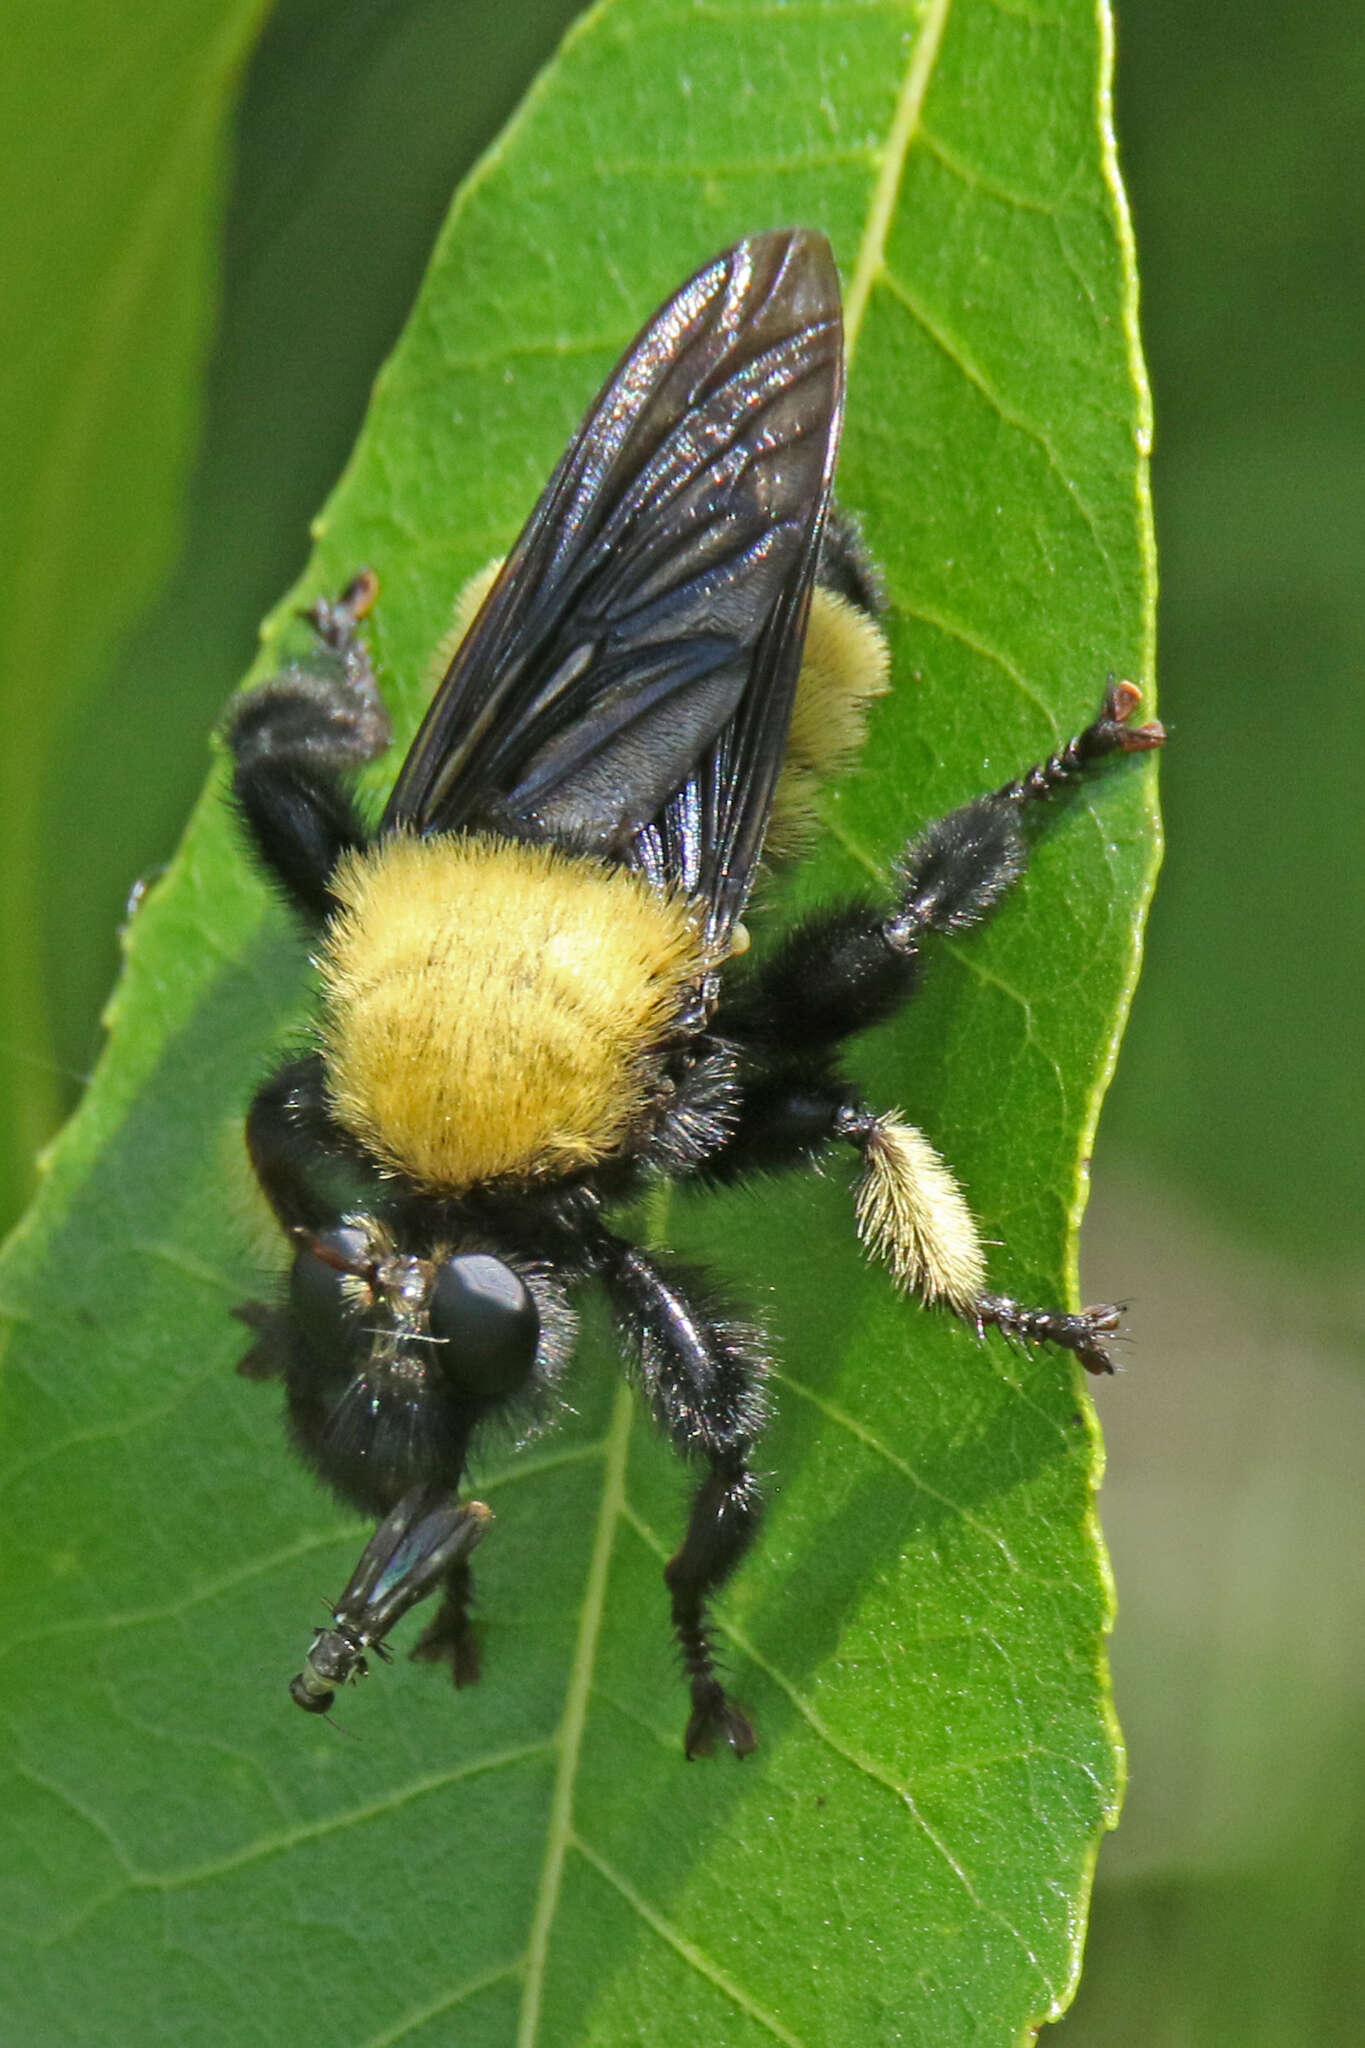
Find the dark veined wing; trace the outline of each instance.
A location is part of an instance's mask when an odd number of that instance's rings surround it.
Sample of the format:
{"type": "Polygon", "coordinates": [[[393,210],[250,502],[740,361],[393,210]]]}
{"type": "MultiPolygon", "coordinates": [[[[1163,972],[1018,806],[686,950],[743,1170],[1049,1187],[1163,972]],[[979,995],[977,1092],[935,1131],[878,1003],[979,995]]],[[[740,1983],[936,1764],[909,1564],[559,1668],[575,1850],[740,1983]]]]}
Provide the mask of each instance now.
{"type": "Polygon", "coordinates": [[[828,245],[820,234],[783,230],[746,239],[708,264],[657,314],[623,358],[564,456],[445,675],[396,783],[380,828],[435,832],[477,827],[599,851],[642,867],[663,885],[677,882],[707,902],[718,938],[740,912],[756,860],[785,742],[819,540],[833,472],[842,405],[842,335],[837,277],[828,245]]]}

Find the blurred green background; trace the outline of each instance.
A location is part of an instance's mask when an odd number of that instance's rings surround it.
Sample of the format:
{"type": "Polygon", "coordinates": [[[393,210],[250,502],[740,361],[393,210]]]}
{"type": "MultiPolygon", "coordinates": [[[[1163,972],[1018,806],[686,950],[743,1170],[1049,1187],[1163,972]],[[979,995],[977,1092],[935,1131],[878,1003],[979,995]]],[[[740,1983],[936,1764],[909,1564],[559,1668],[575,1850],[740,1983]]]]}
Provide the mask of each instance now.
{"type": "MultiPolygon", "coordinates": [[[[1365,728],[1357,709],[1365,647],[1364,321],[1365,32],[1351,0],[1254,0],[1235,17],[1182,0],[1149,0],[1120,19],[1119,128],[1138,236],[1158,432],[1155,489],[1162,557],[1161,708],[1176,737],[1165,767],[1170,851],[1133,1026],[1105,1121],[1086,1251],[1087,1292],[1132,1301],[1132,1369],[1100,1397],[1111,1449],[1104,1512],[1121,1595],[1115,1678],[1133,1766],[1126,1824],[1101,1857],[1087,1976],[1062,2033],[1071,2048],[1353,2044],[1365,2009],[1365,1578],[1362,1556],[1365,1090],[1357,1074],[1362,973],[1365,728]]],[[[0,1210],[11,1220],[29,1187],[29,1159],[93,1062],[127,889],[167,858],[206,768],[205,735],[253,651],[256,622],[304,561],[308,521],[346,458],[375,371],[397,334],[455,182],[497,130],[576,8],[566,0],[280,0],[154,0],[118,30],[137,122],[83,88],[80,51],[102,19],[92,0],[30,23],[0,91],[0,135],[48,80],[51,150],[0,155],[0,201],[14,238],[0,345],[1,538],[12,581],[4,660],[0,1210]],[[74,485],[93,453],[128,485],[114,511],[88,506],[74,485]]]]}

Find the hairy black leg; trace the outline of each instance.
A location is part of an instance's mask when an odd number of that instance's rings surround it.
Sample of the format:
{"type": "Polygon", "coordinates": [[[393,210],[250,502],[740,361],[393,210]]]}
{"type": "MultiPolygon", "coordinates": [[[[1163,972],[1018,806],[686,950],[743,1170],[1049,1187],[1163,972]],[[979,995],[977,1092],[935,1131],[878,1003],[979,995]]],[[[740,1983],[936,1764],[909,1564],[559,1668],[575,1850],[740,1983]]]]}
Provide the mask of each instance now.
{"type": "Polygon", "coordinates": [[[461,1556],[447,1569],[444,1576],[442,1603],[436,1615],[426,1628],[411,1653],[413,1660],[448,1664],[455,1685],[459,1690],[474,1685],[480,1677],[481,1661],[478,1640],[473,1629],[469,1612],[473,1599],[473,1573],[466,1557],[461,1556]]]}
{"type": "MultiPolygon", "coordinates": [[[[361,1203],[355,1200],[358,1178],[365,1170],[347,1154],[347,1141],[333,1122],[326,1106],[323,1061],[316,1053],[286,1062],[256,1092],[246,1118],[247,1149],[256,1178],[284,1231],[289,1235],[324,1230],[361,1203]]],[[[264,1380],[286,1378],[292,1354],[289,1320],[277,1305],[247,1300],[231,1312],[255,1339],[236,1369],[244,1378],[264,1380]]]]}
{"type": "Polygon", "coordinates": [[[1079,779],[1088,767],[1115,753],[1138,753],[1151,751],[1163,745],[1167,734],[1158,720],[1134,727],[1130,722],[1141,701],[1141,690],[1130,681],[1110,676],[1098,718],[1051,756],[996,792],[998,798],[1016,804],[1044,796],[1079,779]]]}
{"type": "Polygon", "coordinates": [[[819,910],[802,921],[755,974],[724,995],[713,1026],[716,1034],[769,1057],[828,1050],[845,1038],[888,1018],[910,998],[918,984],[920,969],[915,947],[895,945],[888,936],[886,911],[867,899],[819,910]]]}
{"type": "Polygon", "coordinates": [[[306,614],[320,645],[312,666],[291,666],[243,696],[233,710],[225,734],[236,760],[232,795],[262,863],[299,911],[312,920],[324,920],[334,907],[329,881],[341,856],[368,844],[369,833],[349,789],[349,775],[388,748],[392,731],[358,624],[374,603],[378,583],[371,572],[362,572],[337,601],[318,600],[306,614]]]}
{"type": "Polygon", "coordinates": [[[948,933],[966,930],[981,922],[1024,871],[1028,851],[1018,823],[1024,806],[1075,783],[1090,768],[1114,753],[1141,753],[1162,745],[1165,731],[1156,721],[1135,728],[1129,722],[1141,699],[1135,684],[1110,679],[1097,719],[1048,758],[991,794],[972,801],[934,823],[909,847],[896,868],[901,888],[901,908],[883,927],[888,942],[898,949],[912,948],[920,935],[929,930],[948,933]]]}
{"type": "Polygon", "coordinates": [[[856,1197],[859,1232],[869,1252],[885,1261],[899,1287],[947,1307],[979,1332],[992,1325],[1010,1339],[1027,1344],[1050,1344],[1074,1353],[1091,1373],[1111,1373],[1115,1366],[1104,1341],[1118,1327],[1120,1311],[1110,1304],[1088,1307],[1078,1313],[1029,1307],[985,1290],[985,1256],[972,1215],[951,1174],[923,1134],[892,1116],[878,1115],[832,1070],[813,1063],[760,1077],[744,1096],[739,1116],[726,1145],[707,1160],[701,1172],[710,1182],[729,1183],[755,1171],[779,1171],[812,1164],[835,1140],[851,1144],[864,1162],[856,1197]]]}
{"type": "Polygon", "coordinates": [[[752,1173],[781,1172],[814,1164],[837,1136],[841,1113],[858,1102],[856,1091],[835,1072],[826,1056],[816,1055],[807,1060],[786,1062],[775,1071],[760,1071],[747,1080],[725,1141],[711,1152],[697,1170],[702,1179],[711,1185],[728,1185],[752,1173]]]}
{"type": "Polygon", "coordinates": [[[282,1227],[288,1232],[324,1230],[349,1211],[364,1207],[381,1179],[335,1123],[326,1102],[324,1064],[316,1052],[287,1062],[257,1091],[247,1115],[246,1132],[248,1151],[255,1174],[282,1227]]]}
{"type": "Polygon", "coordinates": [[[997,1327],[1005,1337],[1026,1345],[1051,1345],[1072,1352],[1091,1374],[1112,1374],[1115,1365],[1103,1339],[1117,1331],[1122,1311],[1112,1304],[1089,1306],[1078,1312],[1029,1307],[985,1288],[985,1261],[974,1221],[955,1181],[921,1132],[861,1105],[844,1101],[832,1117],[834,1133],[861,1153],[865,1171],[858,1193],[859,1230],[868,1249],[884,1259],[898,1284],[946,1307],[982,1334],[987,1326],[997,1327]]]}
{"type": "Polygon", "coordinates": [[[1122,1311],[1117,1305],[1091,1306],[1076,1314],[1060,1311],[1027,1308],[1007,1297],[985,1293],[975,1303],[975,1317],[980,1327],[995,1326],[1007,1337],[1024,1344],[1051,1345],[1073,1352],[1088,1372],[1097,1375],[1113,1374],[1116,1366],[1103,1339],[1119,1329],[1122,1311]]]}
{"type": "Polygon", "coordinates": [[[817,569],[817,582],[876,619],[886,611],[886,595],[880,571],[865,547],[857,520],[836,502],[830,504],[823,535],[817,569]]]}
{"type": "MultiPolygon", "coordinates": [[[[247,1148],[256,1179],[285,1233],[297,1243],[316,1233],[334,1229],[344,1216],[375,1210],[383,1190],[382,1179],[332,1120],[326,1101],[323,1060],[315,1053],[287,1061],[256,1093],[246,1117],[247,1148]]],[[[253,1343],[236,1368],[244,1378],[289,1380],[297,1348],[294,1321],[282,1304],[251,1301],[237,1305],[232,1312],[252,1335],[253,1343]]]]}
{"type": "Polygon", "coordinates": [[[801,923],[766,964],[722,1006],[715,1023],[716,1034],[767,1050],[829,1048],[889,1016],[913,994],[918,980],[920,940],[929,932],[956,933],[979,924],[1024,871],[1028,853],[1019,820],[1025,805],[1073,783],[1095,764],[1115,752],[1143,752],[1163,743],[1160,724],[1129,725],[1141,695],[1130,682],[1110,682],[1098,718],[1062,748],[1012,782],[934,822],[911,844],[897,865],[898,905],[889,913],[867,900],[818,912],[801,923]]]}
{"type": "Polygon", "coordinates": [[[742,1758],[755,1748],[756,1738],[747,1716],[728,1698],[716,1669],[707,1612],[707,1600],[728,1579],[756,1537],[762,1502],[749,1457],[767,1413],[762,1384],[768,1365],[758,1333],[728,1315],[713,1298],[703,1276],[665,1265],[636,1247],[612,1238],[604,1243],[602,1271],[656,1422],[681,1454],[708,1467],[696,1495],[682,1543],[664,1571],[692,1706],[684,1740],[688,1758],[710,1753],[721,1738],[742,1758]]]}

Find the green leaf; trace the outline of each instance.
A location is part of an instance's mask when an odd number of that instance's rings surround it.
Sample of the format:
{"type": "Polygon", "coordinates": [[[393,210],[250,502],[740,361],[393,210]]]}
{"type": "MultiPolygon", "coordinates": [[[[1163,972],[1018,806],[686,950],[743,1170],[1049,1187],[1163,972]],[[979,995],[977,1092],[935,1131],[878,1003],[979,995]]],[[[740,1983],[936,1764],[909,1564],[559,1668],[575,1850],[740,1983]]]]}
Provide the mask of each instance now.
{"type": "Polygon", "coordinates": [[[99,0],[64,0],[62,7],[25,9],[9,24],[0,108],[0,211],[6,223],[6,318],[0,353],[0,554],[8,569],[2,692],[6,742],[0,761],[0,980],[7,1046],[26,1060],[23,1088],[0,1098],[0,1213],[10,1220],[31,1188],[31,1152],[53,1129],[58,1084],[42,1065],[52,1037],[44,991],[41,820],[49,785],[59,783],[94,674],[163,573],[179,534],[183,480],[197,430],[198,394],[215,284],[212,260],[221,199],[224,125],[264,0],[151,0],[114,21],[99,0]]]}
{"type": "MultiPolygon", "coordinates": [[[[19,1013],[10,1005],[0,1046],[0,1114],[34,1123],[33,1056],[44,1056],[75,1077],[90,1067],[101,1042],[98,1017],[117,969],[116,931],[133,877],[160,869],[172,852],[205,776],[207,734],[238,677],[263,615],[307,561],[310,518],[340,472],[361,425],[375,372],[401,332],[455,184],[497,133],[576,10],[572,0],[518,0],[516,38],[494,9],[440,0],[385,0],[384,6],[338,6],[335,0],[277,0],[241,85],[219,268],[219,302],[202,397],[202,430],[185,500],[176,563],[129,633],[120,635],[117,596],[131,564],[125,547],[95,556],[118,580],[100,588],[100,671],[58,733],[79,732],[79,744],[52,747],[61,772],[46,781],[33,851],[42,917],[23,922],[28,946],[41,951],[48,1043],[18,1040],[19,1013]]],[[[151,490],[142,459],[152,438],[144,407],[128,408],[139,424],[127,469],[110,459],[81,480],[122,522],[131,497],[145,520],[151,490]]],[[[52,696],[25,690],[8,730],[7,771],[20,788],[32,780],[35,714],[56,717],[52,696]]],[[[80,93],[69,93],[47,122],[65,113],[72,190],[88,203],[80,93]]],[[[202,222],[203,251],[178,224],[176,256],[209,272],[218,240],[216,216],[202,222]]],[[[123,94],[116,120],[133,128],[156,114],[155,105],[123,94]]],[[[151,379],[167,376],[166,362],[140,340],[131,357],[151,379]]],[[[35,322],[51,310],[46,274],[32,280],[35,322]]],[[[0,356],[0,414],[5,411],[12,357],[0,356]]],[[[73,551],[73,577],[89,578],[88,548],[73,551]]],[[[86,49],[87,63],[109,62],[103,44],[86,49]]],[[[24,1203],[0,1207],[6,1232],[24,1203]]],[[[152,153],[148,173],[164,175],[161,156],[152,153]]]]}
{"type": "MultiPolygon", "coordinates": [[[[305,949],[247,870],[216,788],[132,932],[102,1068],[0,1270],[8,1352],[4,1993],[16,2038],[294,2041],[320,2025],[349,2042],[652,2043],[1012,2042],[1068,1998],[1096,1839],[1115,1811],[1117,1767],[1101,1654],[1108,1597],[1091,1514],[1097,1450],[1074,1372],[908,1310],[854,1247],[847,1170],[672,1210],[675,1240],[729,1272],[769,1318],[781,1353],[766,1538],[721,1607],[728,1665],[762,1735],[753,1760],[690,1765],[658,1571],[681,1526],[687,1479],[637,1419],[601,1325],[583,1342],[562,1427],[519,1453],[500,1447],[475,1477],[499,1519],[479,1558],[485,1683],[458,1699],[430,1672],[397,1664],[338,1709],[349,1739],[292,1711],[282,1689],[362,1539],[286,1455],[270,1394],[233,1376],[241,1336],[226,1311],[263,1284],[249,1242],[238,1124],[247,1096],[306,997],[305,949]]],[[[1043,14],[937,0],[927,8],[616,0],[587,17],[459,199],[305,576],[269,622],[262,671],[296,643],[295,606],[371,562],[384,586],[375,639],[387,686],[410,730],[428,657],[462,578],[509,542],[603,372],[661,296],[736,234],[788,220],[824,227],[845,269],[853,359],[841,489],[888,573],[897,686],[878,714],[866,766],[829,798],[829,837],[790,901],[865,881],[927,817],[1031,761],[1088,717],[1108,669],[1149,675],[1149,562],[1131,273],[1107,125],[1108,27],[1078,3],[1043,14]]],[[[1027,880],[993,926],[937,960],[924,999],[858,1057],[868,1090],[922,1122],[956,1165],[990,1240],[995,1282],[1029,1300],[1063,1294],[1100,1089],[1130,988],[1155,836],[1146,774],[1129,765],[1057,811],[1027,880]]]]}

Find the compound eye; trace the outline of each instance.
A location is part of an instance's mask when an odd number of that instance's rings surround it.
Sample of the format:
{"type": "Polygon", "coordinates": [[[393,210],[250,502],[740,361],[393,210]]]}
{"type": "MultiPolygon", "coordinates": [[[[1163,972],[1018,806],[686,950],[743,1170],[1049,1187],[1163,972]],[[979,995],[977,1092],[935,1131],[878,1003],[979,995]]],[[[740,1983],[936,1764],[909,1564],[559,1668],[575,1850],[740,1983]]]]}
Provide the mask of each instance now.
{"type": "Polygon", "coordinates": [[[521,1277],[501,1260],[489,1254],[473,1253],[450,1258],[440,1265],[427,1308],[431,1335],[448,1347],[441,1355],[442,1368],[459,1394],[470,1399],[500,1399],[522,1390],[532,1374],[541,1324],[535,1301],[521,1277]]]}
{"type": "Polygon", "coordinates": [[[328,1353],[354,1346],[364,1337],[356,1318],[358,1274],[363,1277],[373,1262],[373,1249],[366,1232],[347,1225],[313,1234],[299,1243],[290,1277],[290,1300],[301,1328],[312,1342],[328,1353]]]}

